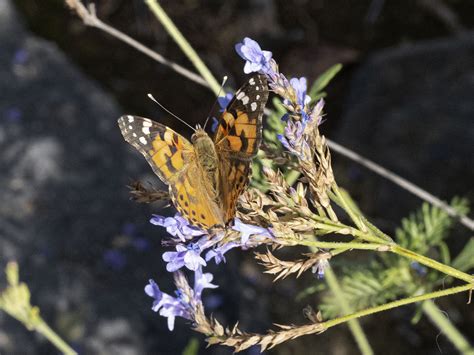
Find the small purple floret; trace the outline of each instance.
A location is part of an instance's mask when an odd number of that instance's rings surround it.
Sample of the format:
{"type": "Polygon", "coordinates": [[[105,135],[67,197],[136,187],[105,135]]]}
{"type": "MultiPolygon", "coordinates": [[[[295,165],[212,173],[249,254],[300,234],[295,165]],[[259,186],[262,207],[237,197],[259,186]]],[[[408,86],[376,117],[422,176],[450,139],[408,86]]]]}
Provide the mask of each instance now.
{"type": "Polygon", "coordinates": [[[240,219],[236,218],[235,217],[234,223],[234,227],[233,225],[232,229],[240,232],[241,234],[241,241],[242,245],[245,245],[248,241],[251,235],[262,235],[267,237],[272,238],[272,235],[268,229],[258,226],[243,223],[240,219]]]}
{"type": "Polygon", "coordinates": [[[155,215],[150,219],[150,223],[161,226],[166,228],[167,232],[172,235],[179,238],[183,242],[184,242],[197,236],[205,235],[205,231],[198,228],[189,224],[187,220],[177,213],[174,217],[164,217],[159,215],[155,215]]]}
{"type": "Polygon", "coordinates": [[[269,62],[272,56],[272,52],[262,50],[257,42],[247,37],[243,39],[243,43],[236,44],[235,48],[237,52],[246,62],[244,68],[244,73],[248,74],[253,72],[257,72],[270,73],[272,69],[269,62]]]}

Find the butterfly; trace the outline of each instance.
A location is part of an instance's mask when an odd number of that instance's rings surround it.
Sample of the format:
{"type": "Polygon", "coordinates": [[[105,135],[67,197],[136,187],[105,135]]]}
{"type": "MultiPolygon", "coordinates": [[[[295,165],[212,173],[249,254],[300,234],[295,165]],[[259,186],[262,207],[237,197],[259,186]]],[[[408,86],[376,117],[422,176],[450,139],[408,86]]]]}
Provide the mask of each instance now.
{"type": "Polygon", "coordinates": [[[269,93],[266,77],[261,74],[254,74],[235,94],[218,120],[213,139],[198,125],[190,141],[163,124],[138,116],[126,115],[119,118],[118,123],[124,139],[140,152],[146,159],[158,177],[169,186],[169,195],[178,212],[192,224],[203,229],[210,229],[216,227],[225,227],[235,217],[237,200],[248,185],[252,158],[257,154],[262,138],[262,117],[269,93]]]}

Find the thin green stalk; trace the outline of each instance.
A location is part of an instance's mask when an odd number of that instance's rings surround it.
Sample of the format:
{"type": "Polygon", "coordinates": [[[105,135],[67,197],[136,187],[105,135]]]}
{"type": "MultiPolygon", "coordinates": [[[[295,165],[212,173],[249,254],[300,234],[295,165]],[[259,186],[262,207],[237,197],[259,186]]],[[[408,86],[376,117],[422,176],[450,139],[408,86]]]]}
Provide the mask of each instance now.
{"type": "MultiPolygon", "coordinates": [[[[366,355],[370,355],[374,353],[373,352],[366,336],[358,320],[354,318],[354,320],[349,321],[348,326],[362,354],[366,355]]],[[[331,267],[327,267],[325,275],[326,275],[326,280],[331,291],[337,298],[342,308],[345,313],[350,313],[351,311],[350,307],[346,300],[338,281],[337,277],[333,272],[331,267]]],[[[309,246],[309,250],[316,251],[314,246],[309,246]]],[[[353,244],[353,242],[349,243],[344,244],[353,244]]],[[[363,244],[364,246],[369,244],[363,244]]]]}
{"type": "Polygon", "coordinates": [[[145,2],[156,17],[161,23],[169,34],[196,68],[196,69],[210,86],[213,92],[217,95],[219,92],[221,86],[201,59],[173,22],[160,5],[157,0],[145,0],[145,2]]]}
{"type": "Polygon", "coordinates": [[[389,250],[387,246],[382,244],[358,243],[354,242],[325,242],[306,240],[299,240],[295,241],[295,245],[302,245],[319,248],[326,249],[346,249],[348,250],[352,249],[365,250],[369,250],[388,251],[389,250]]]}
{"type": "Polygon", "coordinates": [[[330,328],[335,326],[349,321],[350,320],[355,319],[376,313],[384,311],[402,306],[440,297],[446,296],[462,292],[471,290],[474,285],[472,284],[467,284],[462,286],[454,287],[439,291],[429,293],[418,296],[410,297],[395,301],[384,304],[379,306],[373,307],[360,311],[356,312],[352,314],[330,320],[323,323],[324,328],[330,328]]]}
{"type": "Polygon", "coordinates": [[[63,354],[68,355],[77,355],[77,352],[72,349],[64,340],[60,338],[58,334],[56,333],[41,319],[40,323],[34,327],[36,331],[41,334],[45,337],[60,350],[63,354]]]}
{"type": "MultiPolygon", "coordinates": [[[[349,304],[346,299],[341,288],[336,276],[329,266],[325,271],[325,278],[329,287],[336,298],[344,314],[348,314],[352,311],[349,304]]],[[[362,354],[367,355],[374,354],[369,342],[359,322],[355,319],[348,320],[348,326],[362,354]]]]}
{"type": "Polygon", "coordinates": [[[394,253],[405,257],[436,270],[448,275],[454,277],[472,284],[474,283],[474,276],[468,274],[458,270],[450,266],[443,264],[432,259],[416,253],[404,248],[397,245],[391,245],[390,251],[394,253]]]}
{"type": "Polygon", "coordinates": [[[474,348],[470,345],[468,341],[450,321],[447,317],[430,299],[422,303],[422,310],[428,317],[438,328],[452,343],[459,351],[461,353],[467,355],[474,355],[474,348]]]}
{"type": "Polygon", "coordinates": [[[367,232],[367,227],[363,222],[361,218],[352,210],[347,202],[342,195],[340,190],[336,183],[333,184],[333,189],[336,196],[339,200],[341,206],[349,216],[357,227],[363,232],[367,232]]]}

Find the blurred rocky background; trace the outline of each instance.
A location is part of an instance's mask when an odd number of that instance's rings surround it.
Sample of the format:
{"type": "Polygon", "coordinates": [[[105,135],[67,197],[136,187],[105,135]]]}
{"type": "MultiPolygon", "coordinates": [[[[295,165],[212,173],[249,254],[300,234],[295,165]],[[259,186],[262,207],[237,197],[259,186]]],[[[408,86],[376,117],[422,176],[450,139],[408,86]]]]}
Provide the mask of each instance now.
{"type": "MultiPolygon", "coordinates": [[[[171,277],[161,259],[163,231],[147,222],[153,212],[172,214],[173,210],[129,202],[127,185],[134,178],[160,185],[143,159],[123,142],[115,121],[121,114],[132,113],[157,119],[186,135],[190,131],[176,120],[169,121],[145,95],[149,92],[191,124],[202,123],[215,99],[210,91],[182,77],[104,33],[84,26],[60,0],[0,0],[0,268],[13,258],[19,262],[22,279],[28,283],[46,321],[82,354],[180,354],[193,336],[200,340],[202,354],[230,354],[231,350],[217,347],[205,350],[201,336],[192,333],[186,323],[179,319],[174,333],[167,331],[166,320],[150,311],[151,301],[142,291],[149,278],[157,280],[165,291],[172,292],[171,277]]],[[[459,194],[474,201],[474,124],[474,3],[470,0],[359,0],[318,0],[162,1],[162,5],[218,78],[227,75],[234,88],[243,81],[242,64],[232,46],[246,36],[256,39],[266,49],[272,50],[285,75],[305,76],[311,81],[334,63],[344,63],[344,69],[328,87],[324,134],[405,177],[445,200],[459,194]]],[[[317,308],[317,298],[294,302],[296,294],[314,281],[310,275],[273,284],[248,253],[230,252],[227,264],[209,268],[220,288],[208,293],[207,306],[225,325],[240,320],[242,329],[262,332],[275,323],[305,323],[301,310],[309,303],[317,308]]],[[[392,233],[401,218],[421,205],[417,198],[333,152],[337,180],[351,191],[365,212],[386,231],[392,233]]],[[[452,346],[426,319],[412,326],[413,306],[366,318],[362,322],[376,353],[454,353],[452,346]]],[[[97,16],[181,65],[193,68],[141,0],[97,1],[97,16]]],[[[268,354],[358,354],[356,346],[345,325],[317,336],[304,337],[271,350],[268,354]]],[[[0,312],[0,354],[55,354],[55,348],[0,312]]],[[[459,312],[465,308],[466,294],[437,301],[467,338],[474,339],[474,315],[459,312]]],[[[470,233],[461,227],[449,244],[454,254],[465,244],[470,233]]]]}

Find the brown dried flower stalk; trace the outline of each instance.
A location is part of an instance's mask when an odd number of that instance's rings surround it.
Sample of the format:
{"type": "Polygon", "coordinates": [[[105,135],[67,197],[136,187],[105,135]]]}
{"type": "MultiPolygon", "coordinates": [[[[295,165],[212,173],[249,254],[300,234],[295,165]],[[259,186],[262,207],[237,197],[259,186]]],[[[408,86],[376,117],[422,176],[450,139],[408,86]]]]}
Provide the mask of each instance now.
{"type": "Polygon", "coordinates": [[[159,201],[170,201],[170,198],[168,192],[157,189],[151,186],[148,188],[143,185],[140,181],[134,181],[127,187],[130,189],[131,199],[137,202],[142,203],[151,203],[159,201]]]}

